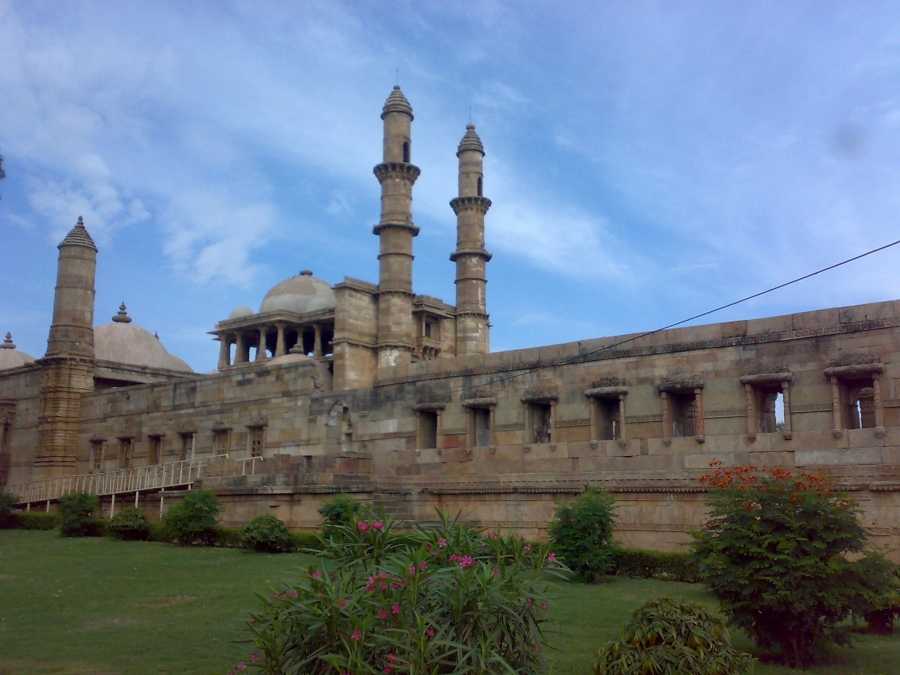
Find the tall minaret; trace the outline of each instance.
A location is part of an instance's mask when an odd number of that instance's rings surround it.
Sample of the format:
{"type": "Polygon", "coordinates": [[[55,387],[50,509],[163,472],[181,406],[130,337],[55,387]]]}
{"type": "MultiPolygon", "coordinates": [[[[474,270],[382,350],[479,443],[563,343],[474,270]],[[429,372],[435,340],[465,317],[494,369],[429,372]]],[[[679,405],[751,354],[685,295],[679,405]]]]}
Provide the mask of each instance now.
{"type": "Polygon", "coordinates": [[[489,352],[489,318],[486,307],[486,263],[493,257],[485,248],[485,215],[492,202],[483,196],[483,165],[484,149],[474,125],[469,123],[458,147],[457,155],[459,162],[458,197],[449,202],[457,217],[457,248],[450,256],[450,260],[456,262],[456,355],[461,356],[472,354],[483,354],[489,352]]]}
{"type": "Polygon", "coordinates": [[[419,231],[412,221],[411,212],[412,188],[420,172],[419,168],[410,163],[412,108],[398,86],[394,86],[384,105],[382,114],[384,134],[383,161],[373,169],[382,189],[380,222],[372,230],[380,238],[378,302],[378,367],[409,364],[414,347],[414,336],[412,314],[412,239],[419,231]]]}
{"type": "Polygon", "coordinates": [[[76,468],[79,440],[82,395],[93,390],[94,362],[94,345],[93,322],[97,248],[79,216],[77,223],[58,246],[59,251],[52,324],[49,332],[47,352],[42,360],[41,407],[39,422],[39,446],[34,462],[36,478],[48,478],[73,473],[76,468]]]}

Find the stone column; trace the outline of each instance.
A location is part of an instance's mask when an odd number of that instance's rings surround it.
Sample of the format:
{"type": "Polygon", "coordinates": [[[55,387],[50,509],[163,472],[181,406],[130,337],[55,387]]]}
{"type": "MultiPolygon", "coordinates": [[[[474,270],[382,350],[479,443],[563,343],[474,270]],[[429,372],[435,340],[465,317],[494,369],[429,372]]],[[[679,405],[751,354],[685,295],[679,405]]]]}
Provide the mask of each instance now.
{"type": "Polygon", "coordinates": [[[701,388],[694,389],[695,403],[695,437],[699,442],[703,442],[705,439],[705,434],[704,415],[705,417],[704,406],[703,389],[701,388]]]}
{"type": "Polygon", "coordinates": [[[758,422],[756,412],[754,389],[753,385],[749,383],[744,383],[745,400],[746,432],[749,437],[754,438],[758,430],[758,422]]]}
{"type": "Polygon", "coordinates": [[[277,334],[275,354],[276,357],[282,356],[286,353],[285,336],[285,325],[280,322],[276,324],[277,334]]]}
{"type": "Polygon", "coordinates": [[[883,432],[884,428],[883,411],[880,380],[880,373],[872,373],[873,393],[873,402],[875,422],[876,429],[883,432]]]}
{"type": "Polygon", "coordinates": [[[671,404],[668,392],[662,391],[660,394],[662,409],[662,415],[663,437],[665,441],[670,441],[672,437],[672,429],[673,425],[671,404]]]}
{"type": "Polygon", "coordinates": [[[783,381],[781,384],[781,389],[783,394],[784,416],[784,427],[783,432],[784,438],[789,439],[792,437],[791,401],[790,381],[783,381]]]}
{"type": "Polygon", "coordinates": [[[626,394],[619,394],[618,400],[619,422],[619,441],[623,443],[627,442],[626,423],[626,417],[625,404],[626,394]]]}
{"type": "Polygon", "coordinates": [[[218,370],[225,370],[229,365],[229,337],[225,334],[221,334],[219,338],[220,342],[218,362],[218,370]]]}
{"type": "Polygon", "coordinates": [[[322,342],[321,327],[318,323],[313,325],[314,331],[314,359],[320,359],[323,357],[322,342]]]}
{"type": "Polygon", "coordinates": [[[236,338],[236,344],[235,363],[238,364],[246,363],[248,360],[248,353],[243,332],[239,331],[238,330],[236,338]]]}
{"type": "Polygon", "coordinates": [[[842,421],[842,417],[840,389],[840,384],[837,376],[833,375],[830,378],[832,394],[832,413],[833,417],[832,432],[834,437],[839,437],[842,433],[843,426],[842,421]]]}
{"type": "Polygon", "coordinates": [[[267,326],[261,326],[258,330],[259,334],[258,341],[258,347],[255,362],[263,361],[267,359],[266,350],[266,334],[267,326]]]}

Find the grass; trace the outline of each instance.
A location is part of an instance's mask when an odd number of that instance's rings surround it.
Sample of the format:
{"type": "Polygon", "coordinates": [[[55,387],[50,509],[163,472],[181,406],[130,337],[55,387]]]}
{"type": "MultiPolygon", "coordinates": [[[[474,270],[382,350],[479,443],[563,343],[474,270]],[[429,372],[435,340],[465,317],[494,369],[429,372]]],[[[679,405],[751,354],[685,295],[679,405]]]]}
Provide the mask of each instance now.
{"type": "MultiPolygon", "coordinates": [[[[155,543],[113,541],[106,539],[62,539],[54,532],[0,531],[0,673],[223,673],[249,652],[243,628],[248,611],[256,606],[256,596],[293,577],[313,559],[299,554],[267,555],[228,549],[184,548],[155,543]]],[[[692,600],[715,607],[714,600],[697,585],[634,579],[617,579],[602,585],[558,584],[549,636],[553,648],[550,653],[554,674],[588,674],[596,648],[619,634],[632,611],[646,600],[664,595],[692,600]]],[[[900,672],[900,637],[860,637],[855,649],[837,651],[827,664],[813,670],[820,675],[879,675],[900,672]]],[[[761,675],[787,674],[795,671],[761,664],[755,671],[761,675]]],[[[737,646],[750,651],[750,644],[739,636],[737,646]]]]}

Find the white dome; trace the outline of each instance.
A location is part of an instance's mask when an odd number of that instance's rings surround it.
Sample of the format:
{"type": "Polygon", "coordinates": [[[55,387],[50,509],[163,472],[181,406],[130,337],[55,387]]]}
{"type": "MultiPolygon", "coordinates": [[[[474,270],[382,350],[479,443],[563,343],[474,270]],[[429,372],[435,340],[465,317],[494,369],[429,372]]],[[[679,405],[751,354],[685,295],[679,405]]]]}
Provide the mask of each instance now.
{"type": "Polygon", "coordinates": [[[10,333],[6,333],[4,340],[0,346],[0,370],[10,369],[15,368],[33,363],[35,359],[29,355],[16,349],[10,333]]]}
{"type": "Polygon", "coordinates": [[[303,271],[298,275],[282,281],[270,290],[264,298],[260,307],[260,313],[272,312],[281,310],[295,312],[300,314],[335,308],[334,292],[328,283],[313,276],[310,271],[303,271]]]}
{"type": "Polygon", "coordinates": [[[94,335],[95,359],[135,366],[192,372],[190,366],[179,358],[168,353],[157,337],[138,325],[132,323],[126,312],[124,303],[112,322],[95,328],[94,335]]]}
{"type": "Polygon", "coordinates": [[[254,313],[250,307],[245,305],[241,305],[233,309],[229,315],[228,319],[234,319],[243,318],[248,316],[252,316],[254,313]]]}

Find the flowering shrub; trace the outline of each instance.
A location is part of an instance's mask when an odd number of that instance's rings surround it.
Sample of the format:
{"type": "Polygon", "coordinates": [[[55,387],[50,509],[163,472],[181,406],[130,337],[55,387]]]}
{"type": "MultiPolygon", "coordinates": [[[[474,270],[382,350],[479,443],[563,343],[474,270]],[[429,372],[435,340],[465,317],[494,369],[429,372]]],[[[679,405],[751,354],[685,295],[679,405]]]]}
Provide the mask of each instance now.
{"type": "Polygon", "coordinates": [[[591,582],[599,575],[606,573],[610,568],[613,558],[611,544],[612,534],[615,518],[613,498],[608,493],[588,488],[584,493],[570,503],[560,505],[550,526],[550,539],[565,564],[584,581],[591,582]]]}
{"type": "Polygon", "coordinates": [[[294,542],[289,531],[284,523],[273,515],[262,515],[253,519],[240,530],[241,547],[261,552],[288,552],[294,550],[294,542]]]}
{"type": "Polygon", "coordinates": [[[109,521],[106,529],[108,535],[114,538],[125,540],[147,540],[150,535],[150,524],[145,515],[140,509],[133,507],[128,507],[116,513],[109,521]]]}
{"type": "Polygon", "coordinates": [[[664,598],[650,601],[635,611],[624,631],[623,638],[609,643],[599,653],[594,669],[595,675],[631,675],[635,673],[646,673],[656,675],[680,675],[684,673],[695,673],[699,675],[738,675],[749,672],[753,661],[751,657],[732,648],[728,631],[723,621],[699,605],[664,598]]]}
{"type": "Polygon", "coordinates": [[[347,538],[334,538],[322,553],[339,561],[331,571],[323,566],[310,568],[297,582],[264,599],[262,609],[251,617],[249,625],[257,651],[235,668],[255,668],[267,673],[344,673],[358,675],[365,673],[537,673],[543,666],[543,626],[548,606],[543,580],[530,569],[541,554],[545,571],[560,574],[566,572],[551,553],[543,550],[518,560],[501,550],[498,537],[490,539],[442,515],[440,526],[432,530],[418,529],[411,541],[397,536],[392,520],[357,520],[347,527],[347,538]]]}
{"type": "Polygon", "coordinates": [[[753,467],[724,468],[717,464],[701,480],[711,488],[710,504],[711,516],[703,530],[695,535],[695,552],[701,567],[701,575],[717,597],[731,622],[747,631],[759,646],[776,649],[781,660],[793,667],[804,667],[813,662],[824,644],[848,642],[847,626],[839,625],[849,614],[860,585],[851,582],[855,577],[855,567],[844,554],[862,551],[866,540],[856,504],[845,495],[835,491],[824,476],[778,469],[762,471],[753,467]]]}

